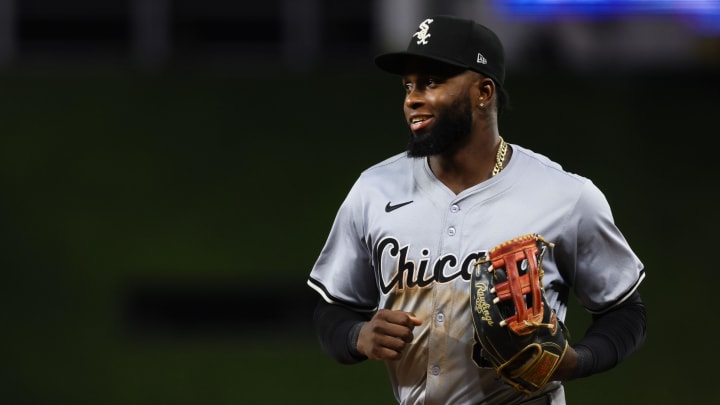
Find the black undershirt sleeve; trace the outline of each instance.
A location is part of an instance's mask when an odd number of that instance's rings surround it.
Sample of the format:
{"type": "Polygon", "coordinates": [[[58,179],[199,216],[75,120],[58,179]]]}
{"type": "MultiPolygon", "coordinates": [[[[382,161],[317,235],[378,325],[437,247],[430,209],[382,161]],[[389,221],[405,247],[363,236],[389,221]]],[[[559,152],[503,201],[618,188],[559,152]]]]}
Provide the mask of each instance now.
{"type": "Polygon", "coordinates": [[[316,334],[322,348],[330,357],[343,364],[352,364],[360,362],[367,358],[356,351],[359,330],[363,323],[370,319],[371,314],[360,313],[338,304],[331,304],[320,298],[315,308],[313,321],[316,334]]]}
{"type": "Polygon", "coordinates": [[[572,345],[578,355],[578,362],[573,378],[580,378],[608,370],[614,367],[640,347],[644,342],[646,335],[646,311],[639,292],[635,291],[629,298],[617,307],[605,313],[598,315],[593,315],[593,322],[579,342],[572,345]]]}
{"type": "MultiPolygon", "coordinates": [[[[578,355],[578,363],[573,378],[585,377],[611,369],[639,348],[644,342],[646,334],[646,309],[637,290],[625,301],[617,307],[605,313],[593,316],[593,322],[581,340],[572,345],[578,355]]],[[[353,364],[363,361],[367,358],[356,351],[357,338],[361,325],[370,319],[371,315],[357,312],[341,305],[327,303],[320,297],[314,312],[314,326],[316,334],[322,348],[330,357],[343,364],[353,364]]]]}

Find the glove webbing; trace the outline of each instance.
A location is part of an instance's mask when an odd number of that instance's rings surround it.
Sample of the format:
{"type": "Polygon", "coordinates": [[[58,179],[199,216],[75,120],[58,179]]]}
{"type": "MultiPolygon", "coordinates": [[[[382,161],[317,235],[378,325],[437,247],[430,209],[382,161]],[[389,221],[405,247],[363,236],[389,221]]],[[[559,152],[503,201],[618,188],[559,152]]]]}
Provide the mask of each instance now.
{"type": "Polygon", "coordinates": [[[540,277],[536,257],[538,251],[534,235],[525,235],[490,252],[491,259],[494,255],[498,259],[492,259],[492,268],[504,268],[508,280],[495,285],[495,291],[497,297],[494,302],[506,301],[512,299],[515,307],[515,314],[505,319],[504,323],[517,335],[526,335],[534,332],[538,326],[546,326],[542,322],[544,308],[541,294],[540,277]],[[529,271],[521,276],[516,263],[528,260],[527,267],[529,271]],[[532,304],[529,308],[525,297],[528,292],[532,294],[532,304]]]}

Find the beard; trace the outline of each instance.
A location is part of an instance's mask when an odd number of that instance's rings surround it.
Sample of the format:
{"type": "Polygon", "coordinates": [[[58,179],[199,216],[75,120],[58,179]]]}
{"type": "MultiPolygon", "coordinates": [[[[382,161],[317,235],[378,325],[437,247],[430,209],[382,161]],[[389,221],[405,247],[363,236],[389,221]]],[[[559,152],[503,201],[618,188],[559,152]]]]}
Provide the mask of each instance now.
{"type": "Polygon", "coordinates": [[[425,157],[433,155],[445,154],[457,150],[467,142],[470,136],[472,121],[472,111],[469,93],[468,92],[458,97],[449,107],[439,110],[436,116],[436,121],[429,133],[417,135],[411,131],[407,147],[407,155],[410,157],[425,157]]]}

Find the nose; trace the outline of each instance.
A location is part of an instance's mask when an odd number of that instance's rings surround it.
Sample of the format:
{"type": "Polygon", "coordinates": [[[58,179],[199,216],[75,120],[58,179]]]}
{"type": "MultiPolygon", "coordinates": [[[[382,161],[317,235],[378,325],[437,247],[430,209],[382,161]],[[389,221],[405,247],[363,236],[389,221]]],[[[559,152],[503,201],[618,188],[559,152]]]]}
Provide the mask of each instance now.
{"type": "Polygon", "coordinates": [[[412,109],[416,109],[421,106],[424,102],[421,92],[414,88],[407,92],[404,103],[406,108],[412,109]]]}

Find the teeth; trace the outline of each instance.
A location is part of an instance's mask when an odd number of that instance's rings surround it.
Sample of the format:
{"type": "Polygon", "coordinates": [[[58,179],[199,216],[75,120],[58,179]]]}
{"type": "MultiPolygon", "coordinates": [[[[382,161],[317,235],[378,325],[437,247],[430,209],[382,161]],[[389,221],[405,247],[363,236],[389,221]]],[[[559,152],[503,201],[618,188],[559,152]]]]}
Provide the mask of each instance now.
{"type": "Polygon", "coordinates": [[[415,123],[421,122],[425,120],[424,118],[415,118],[410,121],[414,124],[415,123]]]}

